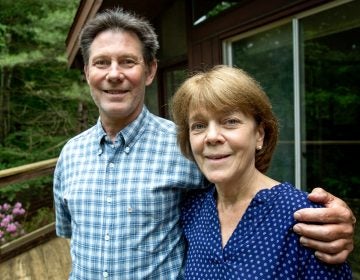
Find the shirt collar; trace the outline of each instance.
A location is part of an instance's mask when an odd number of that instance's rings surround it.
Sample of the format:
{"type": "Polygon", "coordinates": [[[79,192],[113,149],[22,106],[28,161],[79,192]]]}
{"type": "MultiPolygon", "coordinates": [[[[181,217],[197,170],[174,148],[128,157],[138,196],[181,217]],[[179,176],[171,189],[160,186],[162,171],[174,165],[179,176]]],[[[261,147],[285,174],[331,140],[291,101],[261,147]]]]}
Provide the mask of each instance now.
{"type": "MultiPolygon", "coordinates": [[[[293,188],[289,183],[285,182],[286,183],[281,183],[272,187],[273,188],[267,189],[263,189],[257,192],[254,198],[253,198],[249,207],[253,205],[265,203],[273,201],[276,196],[281,192],[283,192],[293,188]]],[[[210,183],[211,189],[210,188],[207,194],[207,198],[216,206],[217,201],[216,203],[217,198],[216,189],[215,185],[212,183],[210,183]]]]}
{"type": "MultiPolygon", "coordinates": [[[[143,108],[141,112],[137,118],[118,133],[116,137],[122,139],[122,141],[124,141],[125,146],[131,147],[134,143],[135,142],[137,137],[141,135],[145,129],[148,122],[150,112],[148,110],[144,105],[143,108]]],[[[106,135],[106,133],[102,126],[100,117],[99,117],[97,122],[95,132],[96,130],[96,135],[98,144],[101,145],[102,142],[106,135]]]]}
{"type": "Polygon", "coordinates": [[[95,126],[95,131],[97,142],[100,145],[103,139],[106,135],[106,133],[103,128],[101,122],[100,117],[99,117],[95,126]]]}
{"type": "Polygon", "coordinates": [[[135,143],[137,138],[141,135],[146,128],[146,126],[148,122],[149,116],[149,112],[145,106],[143,106],[143,108],[141,112],[137,118],[131,123],[122,130],[120,132],[124,140],[126,146],[130,147],[135,143]]]}

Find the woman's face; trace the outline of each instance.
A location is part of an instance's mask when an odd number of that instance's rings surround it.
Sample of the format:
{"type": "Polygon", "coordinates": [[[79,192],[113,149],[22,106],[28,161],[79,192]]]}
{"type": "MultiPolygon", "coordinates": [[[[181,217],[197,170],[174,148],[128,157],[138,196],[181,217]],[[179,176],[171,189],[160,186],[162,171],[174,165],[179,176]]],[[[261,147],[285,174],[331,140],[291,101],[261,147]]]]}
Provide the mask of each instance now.
{"type": "Polygon", "coordinates": [[[212,112],[205,109],[199,110],[189,110],[189,136],[192,152],[195,160],[201,170],[208,180],[216,184],[226,184],[238,181],[243,176],[255,169],[255,155],[256,147],[263,145],[264,132],[261,126],[256,125],[255,120],[251,117],[246,115],[241,112],[225,112],[227,113],[212,112]]]}

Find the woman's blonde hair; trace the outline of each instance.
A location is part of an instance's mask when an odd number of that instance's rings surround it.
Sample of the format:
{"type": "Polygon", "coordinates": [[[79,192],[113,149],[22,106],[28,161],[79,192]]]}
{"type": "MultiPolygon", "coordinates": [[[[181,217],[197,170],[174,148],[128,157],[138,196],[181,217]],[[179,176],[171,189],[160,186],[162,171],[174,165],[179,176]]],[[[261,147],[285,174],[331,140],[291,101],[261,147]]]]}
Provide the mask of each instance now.
{"type": "Polygon", "coordinates": [[[279,127],[278,122],[273,112],[269,99],[257,81],[241,69],[223,65],[218,65],[207,71],[198,73],[187,79],[179,88],[173,97],[171,106],[173,119],[177,127],[177,140],[182,153],[189,159],[194,160],[190,145],[189,134],[189,108],[196,111],[196,108],[205,108],[213,112],[233,112],[240,111],[248,116],[252,116],[258,125],[262,125],[265,133],[262,149],[255,152],[255,166],[261,172],[265,173],[269,167],[273,153],[276,147],[279,131],[279,127]]]}

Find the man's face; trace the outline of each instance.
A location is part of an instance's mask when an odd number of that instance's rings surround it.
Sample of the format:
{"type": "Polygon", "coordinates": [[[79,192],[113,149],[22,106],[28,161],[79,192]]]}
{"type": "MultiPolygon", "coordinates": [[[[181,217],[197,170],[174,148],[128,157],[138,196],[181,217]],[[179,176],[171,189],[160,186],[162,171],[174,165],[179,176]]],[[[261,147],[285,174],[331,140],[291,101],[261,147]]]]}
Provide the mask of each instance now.
{"type": "Polygon", "coordinates": [[[135,119],[141,111],[144,101],[145,87],[151,83],[155,75],[157,66],[155,61],[150,67],[145,66],[142,53],[142,45],[138,37],[133,32],[113,31],[110,30],[99,33],[90,46],[90,55],[88,63],[84,68],[87,81],[90,87],[92,97],[99,110],[102,122],[108,123],[116,122],[124,127],[135,119]]]}

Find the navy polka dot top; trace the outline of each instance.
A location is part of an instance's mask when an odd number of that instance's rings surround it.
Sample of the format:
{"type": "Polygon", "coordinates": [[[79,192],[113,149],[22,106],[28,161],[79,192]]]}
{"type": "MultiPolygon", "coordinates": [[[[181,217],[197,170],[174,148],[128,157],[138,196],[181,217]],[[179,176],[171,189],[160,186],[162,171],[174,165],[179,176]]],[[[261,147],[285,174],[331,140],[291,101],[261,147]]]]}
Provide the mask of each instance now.
{"type": "Polygon", "coordinates": [[[297,189],[289,183],[283,183],[270,189],[262,190],[254,197],[249,206],[226,245],[222,248],[219,220],[214,196],[215,188],[203,193],[189,198],[183,208],[182,220],[188,248],[187,252],[185,272],[185,279],[217,279],[298,279],[352,279],[350,267],[346,264],[332,266],[323,263],[316,258],[313,251],[300,245],[299,236],[294,233],[292,228],[295,223],[293,213],[299,209],[309,207],[322,207],[310,202],[307,198],[307,194],[297,189]]]}

